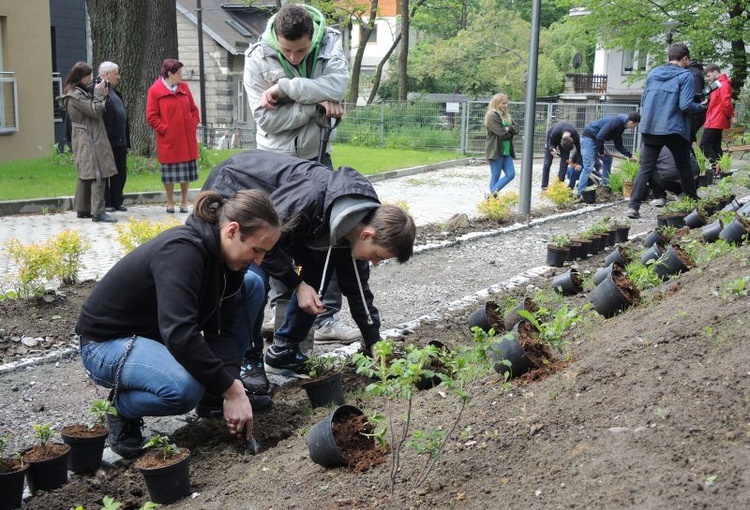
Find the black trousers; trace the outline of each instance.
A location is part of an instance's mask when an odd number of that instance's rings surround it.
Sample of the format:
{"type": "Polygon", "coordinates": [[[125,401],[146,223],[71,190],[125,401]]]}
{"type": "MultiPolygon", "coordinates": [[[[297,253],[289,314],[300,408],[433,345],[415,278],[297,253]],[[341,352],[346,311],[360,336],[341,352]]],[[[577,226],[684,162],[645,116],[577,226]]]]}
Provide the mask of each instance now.
{"type": "Polygon", "coordinates": [[[704,128],[699,146],[701,150],[713,165],[723,154],[722,146],[721,146],[723,131],[720,129],[708,128],[704,128]]]}
{"type": "Polygon", "coordinates": [[[105,192],[105,207],[118,207],[123,205],[124,197],[123,191],[127,178],[127,147],[112,147],[115,163],[117,170],[117,174],[111,177],[107,180],[107,184],[105,192]]]}
{"type": "MultiPolygon", "coordinates": [[[[549,186],[549,176],[552,163],[554,157],[551,152],[551,149],[545,147],[545,153],[542,171],[542,180],[541,187],[545,189],[549,186]]],[[[560,159],[558,171],[558,180],[563,181],[564,182],[567,171],[567,169],[570,152],[562,150],[558,152],[560,159]]]]}
{"type": "Polygon", "coordinates": [[[647,195],[649,184],[655,184],[656,166],[657,159],[662,148],[666,146],[673,155],[677,169],[680,175],[680,181],[682,189],[690,198],[697,199],[697,193],[690,163],[690,142],[677,134],[663,135],[651,135],[643,133],[642,138],[642,146],[639,170],[635,180],[633,191],[628,207],[638,210],[642,201],[647,195]]]}

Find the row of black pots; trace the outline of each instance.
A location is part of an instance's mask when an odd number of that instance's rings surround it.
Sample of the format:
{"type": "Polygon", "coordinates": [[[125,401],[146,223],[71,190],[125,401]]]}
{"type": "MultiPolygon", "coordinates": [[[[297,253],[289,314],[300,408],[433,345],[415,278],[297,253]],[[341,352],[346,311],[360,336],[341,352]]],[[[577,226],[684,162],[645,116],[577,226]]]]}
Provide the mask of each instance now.
{"type": "Polygon", "coordinates": [[[564,247],[551,244],[547,245],[547,251],[546,264],[552,267],[563,267],[564,263],[576,260],[586,259],[590,255],[596,255],[607,247],[627,241],[630,227],[620,227],[611,230],[605,234],[594,236],[589,239],[577,238],[573,239],[564,247]]]}

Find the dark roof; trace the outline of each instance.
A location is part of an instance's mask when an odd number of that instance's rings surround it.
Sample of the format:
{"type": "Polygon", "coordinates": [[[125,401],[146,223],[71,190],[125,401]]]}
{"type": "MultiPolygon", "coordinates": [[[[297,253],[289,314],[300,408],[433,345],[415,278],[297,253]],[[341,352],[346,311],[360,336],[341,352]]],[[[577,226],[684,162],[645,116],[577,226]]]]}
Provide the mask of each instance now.
{"type": "MultiPolygon", "coordinates": [[[[276,9],[276,2],[261,2],[252,6],[241,3],[223,2],[219,0],[201,0],[203,30],[205,35],[210,37],[233,55],[242,54],[248,46],[254,44],[262,34],[269,19],[276,9]]],[[[184,15],[197,26],[196,0],[179,0],[176,4],[178,12],[184,15]]]]}

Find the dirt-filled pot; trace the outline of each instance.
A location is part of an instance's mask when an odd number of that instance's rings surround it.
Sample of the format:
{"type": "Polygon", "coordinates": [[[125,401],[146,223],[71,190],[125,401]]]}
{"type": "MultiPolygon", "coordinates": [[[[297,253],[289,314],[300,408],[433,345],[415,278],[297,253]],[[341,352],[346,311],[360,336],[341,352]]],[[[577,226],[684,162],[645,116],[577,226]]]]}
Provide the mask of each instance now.
{"type": "Polygon", "coordinates": [[[659,278],[663,280],[669,276],[685,272],[694,267],[695,263],[690,255],[686,252],[676,243],[672,243],[660,258],[656,261],[655,271],[659,278]]]}
{"type": "MultiPolygon", "coordinates": [[[[310,430],[307,439],[307,444],[311,460],[317,464],[327,468],[347,465],[350,462],[338,445],[334,431],[337,425],[354,416],[362,416],[363,412],[359,409],[350,405],[343,405],[338,407],[333,411],[324,419],[313,426],[310,430]]],[[[372,443],[372,438],[364,438],[367,442],[372,443]]]]}
{"type": "Polygon", "coordinates": [[[615,261],[604,267],[597,270],[593,278],[593,282],[595,286],[600,284],[605,278],[609,277],[613,270],[616,269],[620,271],[624,271],[624,265],[619,262],[615,261]]]}
{"type": "Polygon", "coordinates": [[[685,222],[684,219],[686,215],[685,213],[673,213],[665,216],[666,224],[668,226],[679,228],[685,226],[685,222]]]}
{"type": "Polygon", "coordinates": [[[750,220],[742,215],[737,213],[736,212],[734,219],[719,233],[719,238],[733,244],[741,244],[745,241],[746,237],[750,231],[750,220]]]}
{"type": "Polygon", "coordinates": [[[706,223],[706,218],[703,214],[699,209],[694,209],[691,213],[684,217],[684,221],[685,225],[692,229],[698,228],[704,226],[706,223]]]}
{"type": "Polygon", "coordinates": [[[520,376],[527,372],[533,368],[533,363],[527,356],[521,344],[519,332],[516,330],[508,332],[500,338],[500,340],[490,345],[487,354],[489,357],[497,362],[494,366],[495,371],[504,376],[509,372],[509,378],[520,376]]]}
{"type": "Polygon", "coordinates": [[[617,262],[623,265],[627,265],[631,260],[630,256],[626,250],[621,246],[617,245],[610,254],[605,257],[604,261],[604,265],[607,266],[613,263],[613,262],[617,262]]]}
{"type": "Polygon", "coordinates": [[[107,428],[100,425],[90,428],[86,425],[73,425],[64,427],[61,431],[61,436],[64,443],[70,446],[70,453],[68,456],[68,468],[76,474],[96,471],[101,466],[104,447],[109,432],[107,428]]]}
{"type": "Polygon", "coordinates": [[[666,244],[668,240],[661,234],[657,228],[653,230],[645,237],[643,242],[643,246],[647,248],[651,246],[656,243],[662,244],[666,244]]]}
{"type": "Polygon", "coordinates": [[[24,488],[24,478],[29,468],[29,464],[21,459],[14,459],[4,458],[0,464],[0,510],[8,510],[21,508],[24,488]]]}
{"type": "Polygon", "coordinates": [[[341,405],[345,404],[343,388],[341,381],[341,375],[339,371],[301,384],[304,389],[313,408],[324,407],[331,405],[341,405]]]}
{"type": "Polygon", "coordinates": [[[546,264],[552,267],[562,267],[567,258],[569,250],[567,247],[562,247],[557,245],[549,244],[547,246],[546,264]]]}
{"type": "Polygon", "coordinates": [[[618,226],[616,229],[616,243],[623,243],[628,241],[629,232],[630,230],[630,226],[618,226]]]}
{"type": "Polygon", "coordinates": [[[146,483],[151,502],[167,505],[179,500],[189,495],[191,486],[189,468],[190,450],[181,447],[178,453],[173,457],[163,460],[160,452],[149,452],[136,461],[135,465],[142,475],[146,483]]]}
{"type": "Polygon", "coordinates": [[[595,188],[590,190],[584,190],[582,194],[582,199],[583,203],[590,205],[596,203],[596,192],[595,188]]]}
{"type": "Polygon", "coordinates": [[[49,491],[60,487],[68,482],[67,463],[70,447],[67,445],[59,443],[47,443],[46,449],[38,445],[24,451],[22,454],[23,459],[30,464],[27,474],[27,481],[31,494],[34,495],[40,490],[49,491]]]}
{"type": "Polygon", "coordinates": [[[500,311],[498,305],[493,301],[487,301],[477,310],[471,314],[468,320],[469,330],[471,331],[474,327],[478,327],[488,333],[490,329],[494,329],[496,332],[500,331],[500,327],[502,324],[500,318],[500,311]]]}
{"type": "Polygon", "coordinates": [[[640,255],[641,262],[645,265],[651,260],[657,259],[664,253],[665,249],[664,245],[657,242],[651,246],[640,255]]]}
{"type": "Polygon", "coordinates": [[[613,316],[638,302],[640,298],[640,294],[638,290],[632,286],[626,274],[618,269],[614,267],[608,277],[595,287],[588,297],[588,301],[592,303],[594,309],[600,314],[606,318],[613,316]]]}
{"type": "Polygon", "coordinates": [[[557,276],[552,280],[551,285],[554,290],[565,296],[577,294],[583,290],[582,281],[580,274],[576,268],[570,268],[568,271],[557,276]]]}
{"type": "Polygon", "coordinates": [[[525,310],[532,314],[536,312],[537,308],[532,299],[528,297],[526,297],[512,309],[507,312],[504,316],[504,325],[506,331],[511,331],[517,322],[525,319],[517,313],[521,310],[525,310]]]}
{"type": "Polygon", "coordinates": [[[720,232],[722,231],[724,227],[722,221],[719,219],[706,226],[702,228],[701,233],[702,231],[703,240],[708,243],[715,242],[719,237],[720,232]]]}

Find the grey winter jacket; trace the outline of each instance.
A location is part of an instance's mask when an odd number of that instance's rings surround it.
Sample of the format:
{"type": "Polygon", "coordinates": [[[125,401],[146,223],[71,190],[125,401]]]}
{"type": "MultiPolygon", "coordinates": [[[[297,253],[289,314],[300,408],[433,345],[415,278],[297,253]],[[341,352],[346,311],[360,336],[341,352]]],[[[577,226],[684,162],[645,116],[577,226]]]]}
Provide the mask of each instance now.
{"type": "MultiPolygon", "coordinates": [[[[299,76],[288,78],[278,59],[276,51],[262,39],[247,50],[245,57],[244,86],[256,126],[256,144],[259,149],[286,154],[305,159],[316,159],[320,144],[320,129],[315,122],[315,110],[318,103],[325,101],[342,102],[345,96],[348,80],[348,69],[342,46],[341,35],[337,30],[326,26],[326,32],[321,43],[313,78],[303,78],[299,76]],[[280,100],[274,111],[261,108],[261,94],[277,82],[279,86],[280,100]]],[[[331,153],[331,142],[335,135],[334,131],[325,152],[331,153]]]]}

